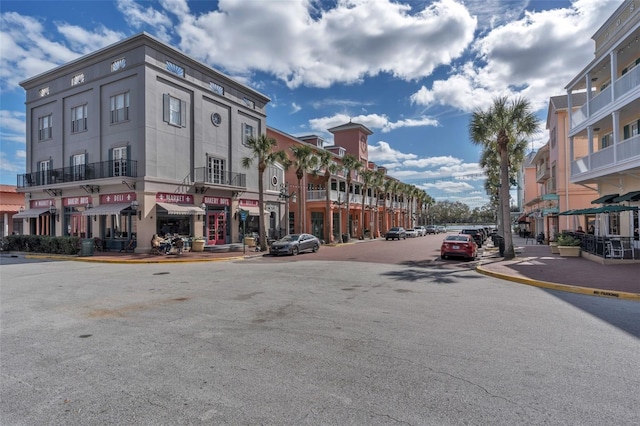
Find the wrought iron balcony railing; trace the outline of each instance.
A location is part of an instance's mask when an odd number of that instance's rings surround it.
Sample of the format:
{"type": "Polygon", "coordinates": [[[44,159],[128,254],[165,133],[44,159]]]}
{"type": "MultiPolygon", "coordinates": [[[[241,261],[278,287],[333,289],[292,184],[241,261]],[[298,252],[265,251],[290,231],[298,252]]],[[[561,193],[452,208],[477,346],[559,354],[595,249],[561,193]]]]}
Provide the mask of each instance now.
{"type": "Polygon", "coordinates": [[[91,180],[115,177],[137,177],[137,161],[131,160],[113,160],[107,161],[47,170],[38,171],[19,175],[17,177],[17,188],[24,188],[40,186],[47,186],[73,182],[81,182],[91,180]]]}
{"type": "Polygon", "coordinates": [[[246,188],[246,174],[226,171],[219,171],[206,167],[201,167],[199,168],[195,168],[193,172],[192,181],[197,184],[205,184],[246,188]]]}

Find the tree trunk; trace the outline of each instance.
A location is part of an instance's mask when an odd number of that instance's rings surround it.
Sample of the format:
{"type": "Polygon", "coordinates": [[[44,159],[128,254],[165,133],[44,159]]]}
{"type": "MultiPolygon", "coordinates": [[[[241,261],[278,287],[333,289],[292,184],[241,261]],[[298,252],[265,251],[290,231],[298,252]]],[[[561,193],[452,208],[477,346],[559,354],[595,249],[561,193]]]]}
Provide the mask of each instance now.
{"type": "MultiPolygon", "coordinates": [[[[505,245],[504,258],[508,260],[515,258],[515,253],[512,236],[510,220],[510,200],[509,169],[508,171],[509,163],[507,144],[503,142],[499,142],[501,168],[500,205],[501,203],[502,220],[504,232],[503,236],[505,245]]],[[[506,135],[501,137],[506,140],[506,135]]]]}

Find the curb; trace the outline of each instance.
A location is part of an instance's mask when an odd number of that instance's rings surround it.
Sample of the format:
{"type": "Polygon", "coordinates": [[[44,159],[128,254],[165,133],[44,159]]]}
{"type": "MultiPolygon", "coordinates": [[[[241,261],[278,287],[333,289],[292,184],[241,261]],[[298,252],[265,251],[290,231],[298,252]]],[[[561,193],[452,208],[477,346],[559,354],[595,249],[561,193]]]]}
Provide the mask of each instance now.
{"type": "Polygon", "coordinates": [[[610,298],[636,301],[640,301],[640,294],[635,293],[606,290],[560,284],[543,281],[533,280],[533,279],[517,277],[505,274],[490,271],[480,266],[477,266],[475,271],[481,274],[504,280],[532,286],[549,289],[586,295],[610,298]]]}
{"type": "Polygon", "coordinates": [[[251,256],[237,256],[220,258],[204,259],[177,259],[165,260],[143,259],[94,259],[87,257],[72,257],[49,255],[25,255],[24,259],[45,259],[65,261],[72,261],[92,263],[124,264],[152,264],[185,263],[195,263],[214,262],[234,260],[243,260],[251,256]]]}

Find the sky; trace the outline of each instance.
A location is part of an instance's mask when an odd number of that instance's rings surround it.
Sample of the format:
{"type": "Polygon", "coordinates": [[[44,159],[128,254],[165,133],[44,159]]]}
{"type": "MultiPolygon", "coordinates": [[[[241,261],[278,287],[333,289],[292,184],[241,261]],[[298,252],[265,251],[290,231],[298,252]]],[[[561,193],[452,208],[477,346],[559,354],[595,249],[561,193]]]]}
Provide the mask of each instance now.
{"type": "Polygon", "coordinates": [[[332,145],[332,136],[327,129],[352,121],[367,126],[373,133],[369,138],[369,160],[387,168],[389,175],[424,190],[437,201],[463,202],[473,209],[489,202],[484,189],[484,175],[478,165],[481,147],[472,143],[467,129],[472,112],[488,108],[497,96],[526,97],[540,121],[539,131],[530,141],[530,151],[539,148],[549,140],[545,127],[549,97],[566,94],[565,86],[594,58],[593,34],[624,0],[434,0],[217,0],[147,0],[0,1],[0,184],[16,185],[16,175],[26,173],[25,94],[19,82],[128,37],[144,31],[201,62],[268,96],[267,125],[294,136],[316,134],[332,145]]]}

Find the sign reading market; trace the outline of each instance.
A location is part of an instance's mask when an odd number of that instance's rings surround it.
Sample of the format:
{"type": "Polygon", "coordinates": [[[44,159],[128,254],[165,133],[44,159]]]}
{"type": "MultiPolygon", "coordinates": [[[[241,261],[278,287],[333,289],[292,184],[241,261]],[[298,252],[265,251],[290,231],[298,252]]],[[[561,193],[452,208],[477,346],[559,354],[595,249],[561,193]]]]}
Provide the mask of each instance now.
{"type": "Polygon", "coordinates": [[[189,194],[168,193],[160,192],[156,194],[156,202],[160,202],[178,204],[193,204],[194,200],[193,196],[189,194]]]}

